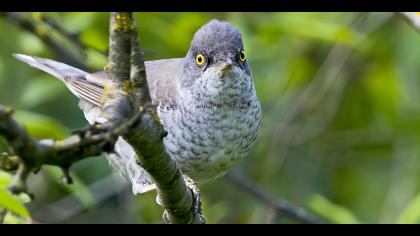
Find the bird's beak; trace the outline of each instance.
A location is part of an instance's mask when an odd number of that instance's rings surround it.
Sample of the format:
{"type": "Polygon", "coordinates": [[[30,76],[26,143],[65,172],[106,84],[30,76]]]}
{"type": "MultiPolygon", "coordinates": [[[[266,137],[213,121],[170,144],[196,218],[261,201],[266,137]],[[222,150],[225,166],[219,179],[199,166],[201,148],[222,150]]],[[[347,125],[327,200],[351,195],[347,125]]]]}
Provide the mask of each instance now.
{"type": "Polygon", "coordinates": [[[233,66],[230,62],[230,64],[226,63],[225,62],[222,66],[222,69],[221,70],[223,75],[226,75],[227,74],[232,70],[233,66]]]}
{"type": "Polygon", "coordinates": [[[226,58],[228,59],[220,60],[219,65],[219,67],[221,71],[223,76],[228,75],[226,74],[230,73],[233,68],[233,62],[230,58],[226,58]]]}

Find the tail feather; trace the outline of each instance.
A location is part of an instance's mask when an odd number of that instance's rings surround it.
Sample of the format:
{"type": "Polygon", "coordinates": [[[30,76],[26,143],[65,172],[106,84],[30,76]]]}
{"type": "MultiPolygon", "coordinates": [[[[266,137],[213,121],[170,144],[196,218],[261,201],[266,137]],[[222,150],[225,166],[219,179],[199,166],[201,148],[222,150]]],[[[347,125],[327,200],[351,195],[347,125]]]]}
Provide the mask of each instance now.
{"type": "Polygon", "coordinates": [[[64,80],[64,77],[69,76],[74,76],[78,77],[80,76],[85,77],[88,73],[86,72],[71,66],[67,65],[63,63],[47,59],[35,57],[22,54],[13,54],[14,57],[19,60],[26,63],[47,73],[52,75],[61,80],[64,80]]]}
{"type": "Polygon", "coordinates": [[[89,74],[86,72],[66,64],[48,59],[36,57],[20,54],[13,54],[15,58],[47,73],[61,80],[74,95],[81,99],[87,100],[89,102],[97,106],[101,106],[100,105],[101,98],[103,94],[103,86],[97,83],[88,81],[86,78],[89,74]]]}

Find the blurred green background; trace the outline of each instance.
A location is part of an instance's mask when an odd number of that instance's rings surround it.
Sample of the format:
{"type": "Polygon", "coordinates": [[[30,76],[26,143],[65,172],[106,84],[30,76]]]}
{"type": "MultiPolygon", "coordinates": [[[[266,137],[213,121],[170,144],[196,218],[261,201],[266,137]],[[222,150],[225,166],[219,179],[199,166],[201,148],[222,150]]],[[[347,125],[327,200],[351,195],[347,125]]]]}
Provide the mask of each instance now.
{"type": "MultiPolygon", "coordinates": [[[[229,21],[241,29],[248,58],[263,111],[262,129],[253,152],[233,170],[246,176],[267,192],[301,206],[332,223],[420,223],[420,35],[400,17],[391,13],[135,13],[140,38],[147,60],[185,56],[194,31],[213,18],[229,21]]],[[[56,168],[44,168],[36,175],[30,175],[29,188],[37,197],[26,205],[34,222],[47,223],[161,223],[162,210],[155,202],[155,192],[136,197],[122,179],[114,175],[105,158],[97,157],[78,162],[72,169],[75,185],[66,185],[60,182],[61,172],[56,168]]],[[[0,18],[0,69],[0,104],[10,106],[17,110],[15,117],[21,122],[38,138],[64,138],[72,131],[85,127],[87,123],[77,105],[77,99],[57,80],[14,59],[11,53],[21,53],[60,60],[61,58],[35,35],[19,25],[10,15],[3,13],[0,18]]],[[[36,24],[35,32],[42,36],[47,35],[93,71],[102,69],[107,61],[109,13],[24,13],[17,16],[36,24]],[[69,40],[47,23],[44,18],[52,20],[78,37],[69,40]],[[75,43],[77,38],[86,46],[82,51],[75,43]]],[[[203,197],[204,213],[209,223],[293,223],[298,222],[280,213],[276,214],[267,206],[258,201],[224,177],[200,187],[203,197]]],[[[0,141],[0,152],[7,150],[4,141],[0,141]]]]}

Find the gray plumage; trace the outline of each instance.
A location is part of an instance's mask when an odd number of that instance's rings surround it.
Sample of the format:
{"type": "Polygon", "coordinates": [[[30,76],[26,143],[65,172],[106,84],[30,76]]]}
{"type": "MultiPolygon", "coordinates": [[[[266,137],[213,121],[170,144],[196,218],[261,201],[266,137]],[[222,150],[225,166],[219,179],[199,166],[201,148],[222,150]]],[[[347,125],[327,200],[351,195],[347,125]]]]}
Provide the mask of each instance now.
{"type": "MultiPolygon", "coordinates": [[[[242,39],[239,29],[227,23],[216,20],[212,20],[196,32],[186,57],[181,58],[146,61],[145,65],[150,94],[152,101],[157,107],[158,115],[163,126],[168,133],[164,140],[165,147],[170,156],[179,163],[183,173],[197,181],[204,181],[212,179],[222,174],[248,154],[256,139],[261,119],[261,109],[255,90],[250,69],[246,59],[242,60],[243,46],[242,39]],[[204,60],[197,62],[198,55],[202,55],[204,60]]],[[[80,99],[80,106],[84,113],[86,118],[91,124],[101,119],[99,116],[105,87],[113,85],[105,71],[91,74],[61,63],[46,59],[17,54],[16,58],[44,71],[62,80],[70,90],[74,94],[80,99]]],[[[146,192],[154,188],[154,184],[147,172],[136,163],[134,149],[120,137],[116,143],[114,152],[108,155],[109,162],[122,175],[132,182],[134,194],[146,192]]]]}

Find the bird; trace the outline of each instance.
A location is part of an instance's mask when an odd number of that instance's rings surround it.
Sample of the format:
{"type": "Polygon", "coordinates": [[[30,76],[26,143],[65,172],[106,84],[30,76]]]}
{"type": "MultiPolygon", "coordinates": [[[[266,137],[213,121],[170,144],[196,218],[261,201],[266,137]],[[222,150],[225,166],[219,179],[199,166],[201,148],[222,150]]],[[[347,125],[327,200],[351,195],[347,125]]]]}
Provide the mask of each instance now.
{"type": "MultiPolygon", "coordinates": [[[[257,95],[252,74],[244,48],[241,30],[228,22],[212,19],[195,32],[191,41],[190,47],[185,57],[145,61],[146,77],[152,102],[156,107],[158,118],[167,134],[163,139],[166,152],[178,163],[183,174],[195,181],[207,182],[222,176],[249,154],[256,141],[261,125],[261,105],[257,95]]],[[[109,74],[105,71],[89,73],[57,61],[21,54],[13,54],[16,58],[61,80],[74,95],[79,98],[79,105],[89,123],[93,124],[99,120],[103,97],[111,82],[109,74]]],[[[132,191],[135,195],[147,192],[156,188],[152,178],[135,160],[136,154],[131,146],[120,136],[114,146],[114,151],[106,155],[111,166],[132,184],[132,191]]]]}

